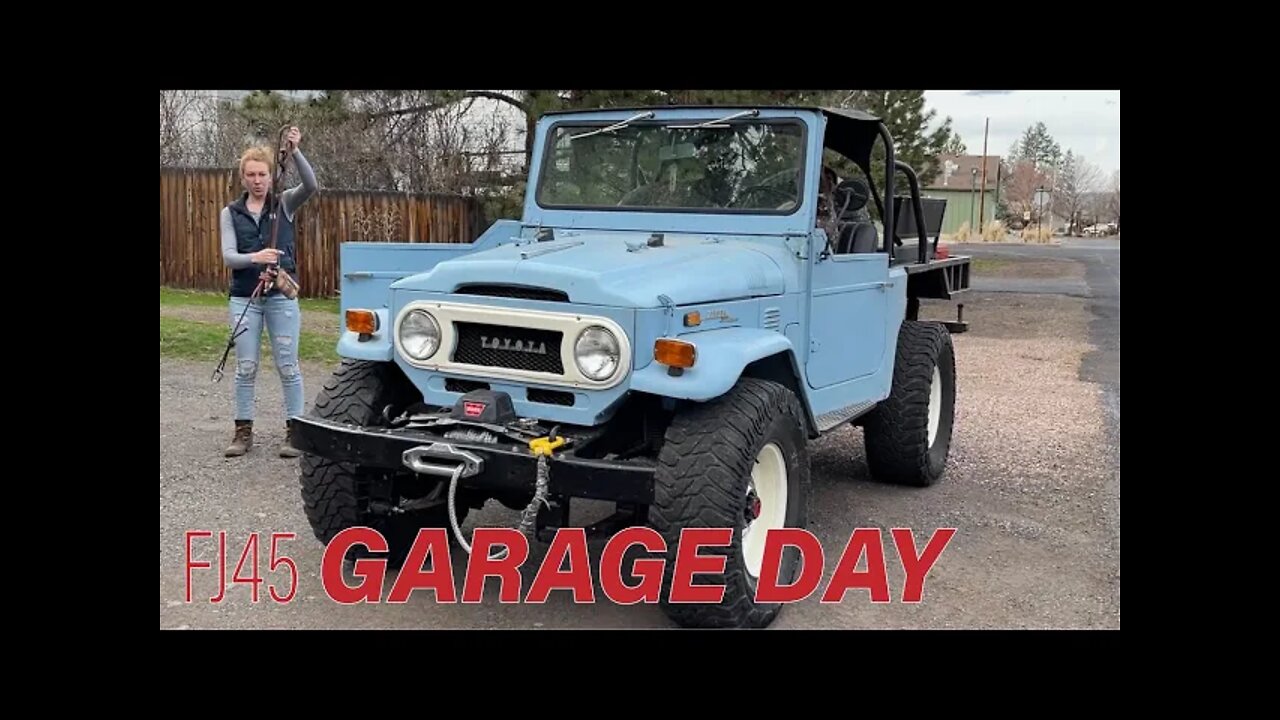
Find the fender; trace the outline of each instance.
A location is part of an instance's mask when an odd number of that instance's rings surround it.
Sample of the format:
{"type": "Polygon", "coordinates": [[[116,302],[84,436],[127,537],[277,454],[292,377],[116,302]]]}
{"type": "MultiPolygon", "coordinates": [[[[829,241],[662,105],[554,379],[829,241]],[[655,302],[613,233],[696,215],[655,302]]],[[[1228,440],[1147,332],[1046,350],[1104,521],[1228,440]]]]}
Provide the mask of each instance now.
{"type": "Polygon", "coordinates": [[[373,310],[378,319],[378,330],[365,340],[360,340],[359,334],[343,328],[337,346],[337,354],[342,357],[359,360],[380,361],[392,361],[394,356],[392,337],[392,328],[386,307],[373,310]]]}
{"type": "Polygon", "coordinates": [[[794,359],[794,348],[786,336],[776,331],[753,328],[725,328],[683,335],[678,338],[696,345],[695,365],[678,376],[669,375],[667,366],[654,361],[631,376],[631,389],[660,396],[699,401],[714,399],[727,393],[738,380],[747,365],[757,360],[784,352],[794,359]]]}

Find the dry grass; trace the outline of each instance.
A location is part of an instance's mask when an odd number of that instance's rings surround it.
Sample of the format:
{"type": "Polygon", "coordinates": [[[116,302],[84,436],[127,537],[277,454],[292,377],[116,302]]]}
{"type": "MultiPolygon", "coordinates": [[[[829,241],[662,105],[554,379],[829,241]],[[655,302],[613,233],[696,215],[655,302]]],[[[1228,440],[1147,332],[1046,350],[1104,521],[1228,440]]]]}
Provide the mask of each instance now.
{"type": "Polygon", "coordinates": [[[972,230],[968,222],[964,222],[953,235],[951,234],[946,237],[947,240],[955,242],[971,242],[973,234],[972,230]]]}
{"type": "Polygon", "coordinates": [[[985,225],[980,234],[966,222],[959,227],[955,233],[945,234],[941,238],[949,242],[965,243],[972,242],[1006,242],[1019,240],[1018,236],[1010,236],[1009,232],[1002,221],[992,220],[985,225]]]}
{"type": "Polygon", "coordinates": [[[1032,225],[1025,228],[1021,231],[1020,236],[1024,242],[1042,244],[1047,244],[1051,242],[1053,237],[1052,228],[1047,226],[1042,227],[1037,225],[1032,225]]]}
{"type": "Polygon", "coordinates": [[[994,220],[987,223],[983,231],[982,238],[983,242],[1000,242],[1006,240],[1008,232],[1003,222],[994,220]]]}

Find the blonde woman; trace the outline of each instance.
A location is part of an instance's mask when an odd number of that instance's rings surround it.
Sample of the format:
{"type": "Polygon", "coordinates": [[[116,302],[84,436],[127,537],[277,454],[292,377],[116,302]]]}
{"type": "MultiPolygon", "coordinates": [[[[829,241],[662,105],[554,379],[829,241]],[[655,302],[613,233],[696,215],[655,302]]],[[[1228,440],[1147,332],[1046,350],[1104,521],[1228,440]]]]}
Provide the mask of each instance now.
{"type": "Polygon", "coordinates": [[[300,453],[292,447],[292,418],[304,412],[304,387],[298,356],[301,316],[298,300],[283,293],[277,283],[269,283],[264,291],[250,299],[264,272],[276,264],[281,272],[296,277],[294,219],[299,208],[319,189],[313,170],[298,148],[302,132],[291,126],[284,139],[293,148],[292,157],[302,182],[282,193],[274,248],[266,248],[272,237],[271,196],[276,159],[271,148],[255,147],[244,151],[239,164],[243,193],[221,211],[221,246],[225,265],[232,270],[229,305],[231,327],[240,333],[235,340],[236,354],[234,436],[225,453],[227,457],[244,455],[252,446],[255,409],[255,385],[259,363],[261,330],[266,326],[283,391],[286,416],[285,440],[279,451],[281,457],[296,457],[300,453]]]}

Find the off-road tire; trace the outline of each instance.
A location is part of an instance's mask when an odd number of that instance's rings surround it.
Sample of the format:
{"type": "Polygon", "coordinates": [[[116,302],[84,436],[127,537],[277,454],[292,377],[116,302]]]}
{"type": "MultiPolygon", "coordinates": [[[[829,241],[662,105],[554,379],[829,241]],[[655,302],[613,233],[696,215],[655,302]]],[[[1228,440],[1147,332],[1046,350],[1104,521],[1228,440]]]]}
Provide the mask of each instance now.
{"type": "Polygon", "coordinates": [[[951,335],[944,325],[934,322],[904,321],[899,332],[892,385],[889,397],[868,414],[863,423],[867,461],[872,477],[886,483],[923,487],[935,484],[944,474],[952,437],[956,391],[956,374],[954,352],[951,335]],[[930,403],[935,381],[941,383],[935,401],[940,403],[938,422],[932,443],[929,439],[930,403]]]}
{"type": "MultiPolygon", "coordinates": [[[[389,552],[385,556],[356,547],[347,556],[348,560],[358,556],[385,557],[393,566],[402,562],[421,527],[447,528],[452,539],[447,507],[440,505],[421,511],[394,516],[369,512],[370,484],[385,470],[364,467],[303,453],[299,459],[301,492],[306,516],[316,538],[327,545],[340,531],[357,526],[371,527],[383,535],[388,542],[389,552]]],[[[413,389],[398,367],[391,363],[345,359],[323,386],[314,402],[311,414],[323,419],[368,427],[382,424],[382,410],[389,404],[402,405],[413,389]]],[[[459,524],[466,516],[468,507],[459,501],[457,511],[459,524]]]]}
{"type": "MultiPolygon", "coordinates": [[[[809,461],[803,412],[794,393],[778,383],[743,377],[724,397],[677,412],[666,432],[655,478],[655,500],[649,510],[649,524],[663,536],[667,548],[660,604],[665,613],[681,627],[765,627],[778,616],[781,605],[755,603],[756,582],[749,574],[743,552],[742,533],[747,521],[744,513],[748,486],[758,454],[769,443],[777,444],[787,472],[785,527],[805,528],[808,512],[809,461]],[[731,546],[702,546],[701,556],[725,555],[725,572],[694,574],[693,585],[724,585],[723,599],[719,604],[690,604],[669,602],[681,530],[688,528],[733,528],[731,546]]],[[[787,547],[777,583],[784,585],[794,582],[800,563],[797,549],[787,547]]]]}

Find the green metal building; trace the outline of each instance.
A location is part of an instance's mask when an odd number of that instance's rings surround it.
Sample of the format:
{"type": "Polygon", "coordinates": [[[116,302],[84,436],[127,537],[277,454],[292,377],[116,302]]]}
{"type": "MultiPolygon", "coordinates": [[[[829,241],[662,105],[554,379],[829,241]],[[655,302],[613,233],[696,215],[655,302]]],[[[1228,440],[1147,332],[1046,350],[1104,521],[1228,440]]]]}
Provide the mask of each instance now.
{"type": "Polygon", "coordinates": [[[978,229],[980,216],[984,225],[993,221],[998,200],[1001,165],[999,156],[986,156],[986,181],[983,185],[983,157],[979,155],[943,156],[938,157],[940,170],[929,186],[922,188],[922,196],[947,200],[941,232],[944,238],[954,234],[967,224],[972,231],[978,229]]]}

